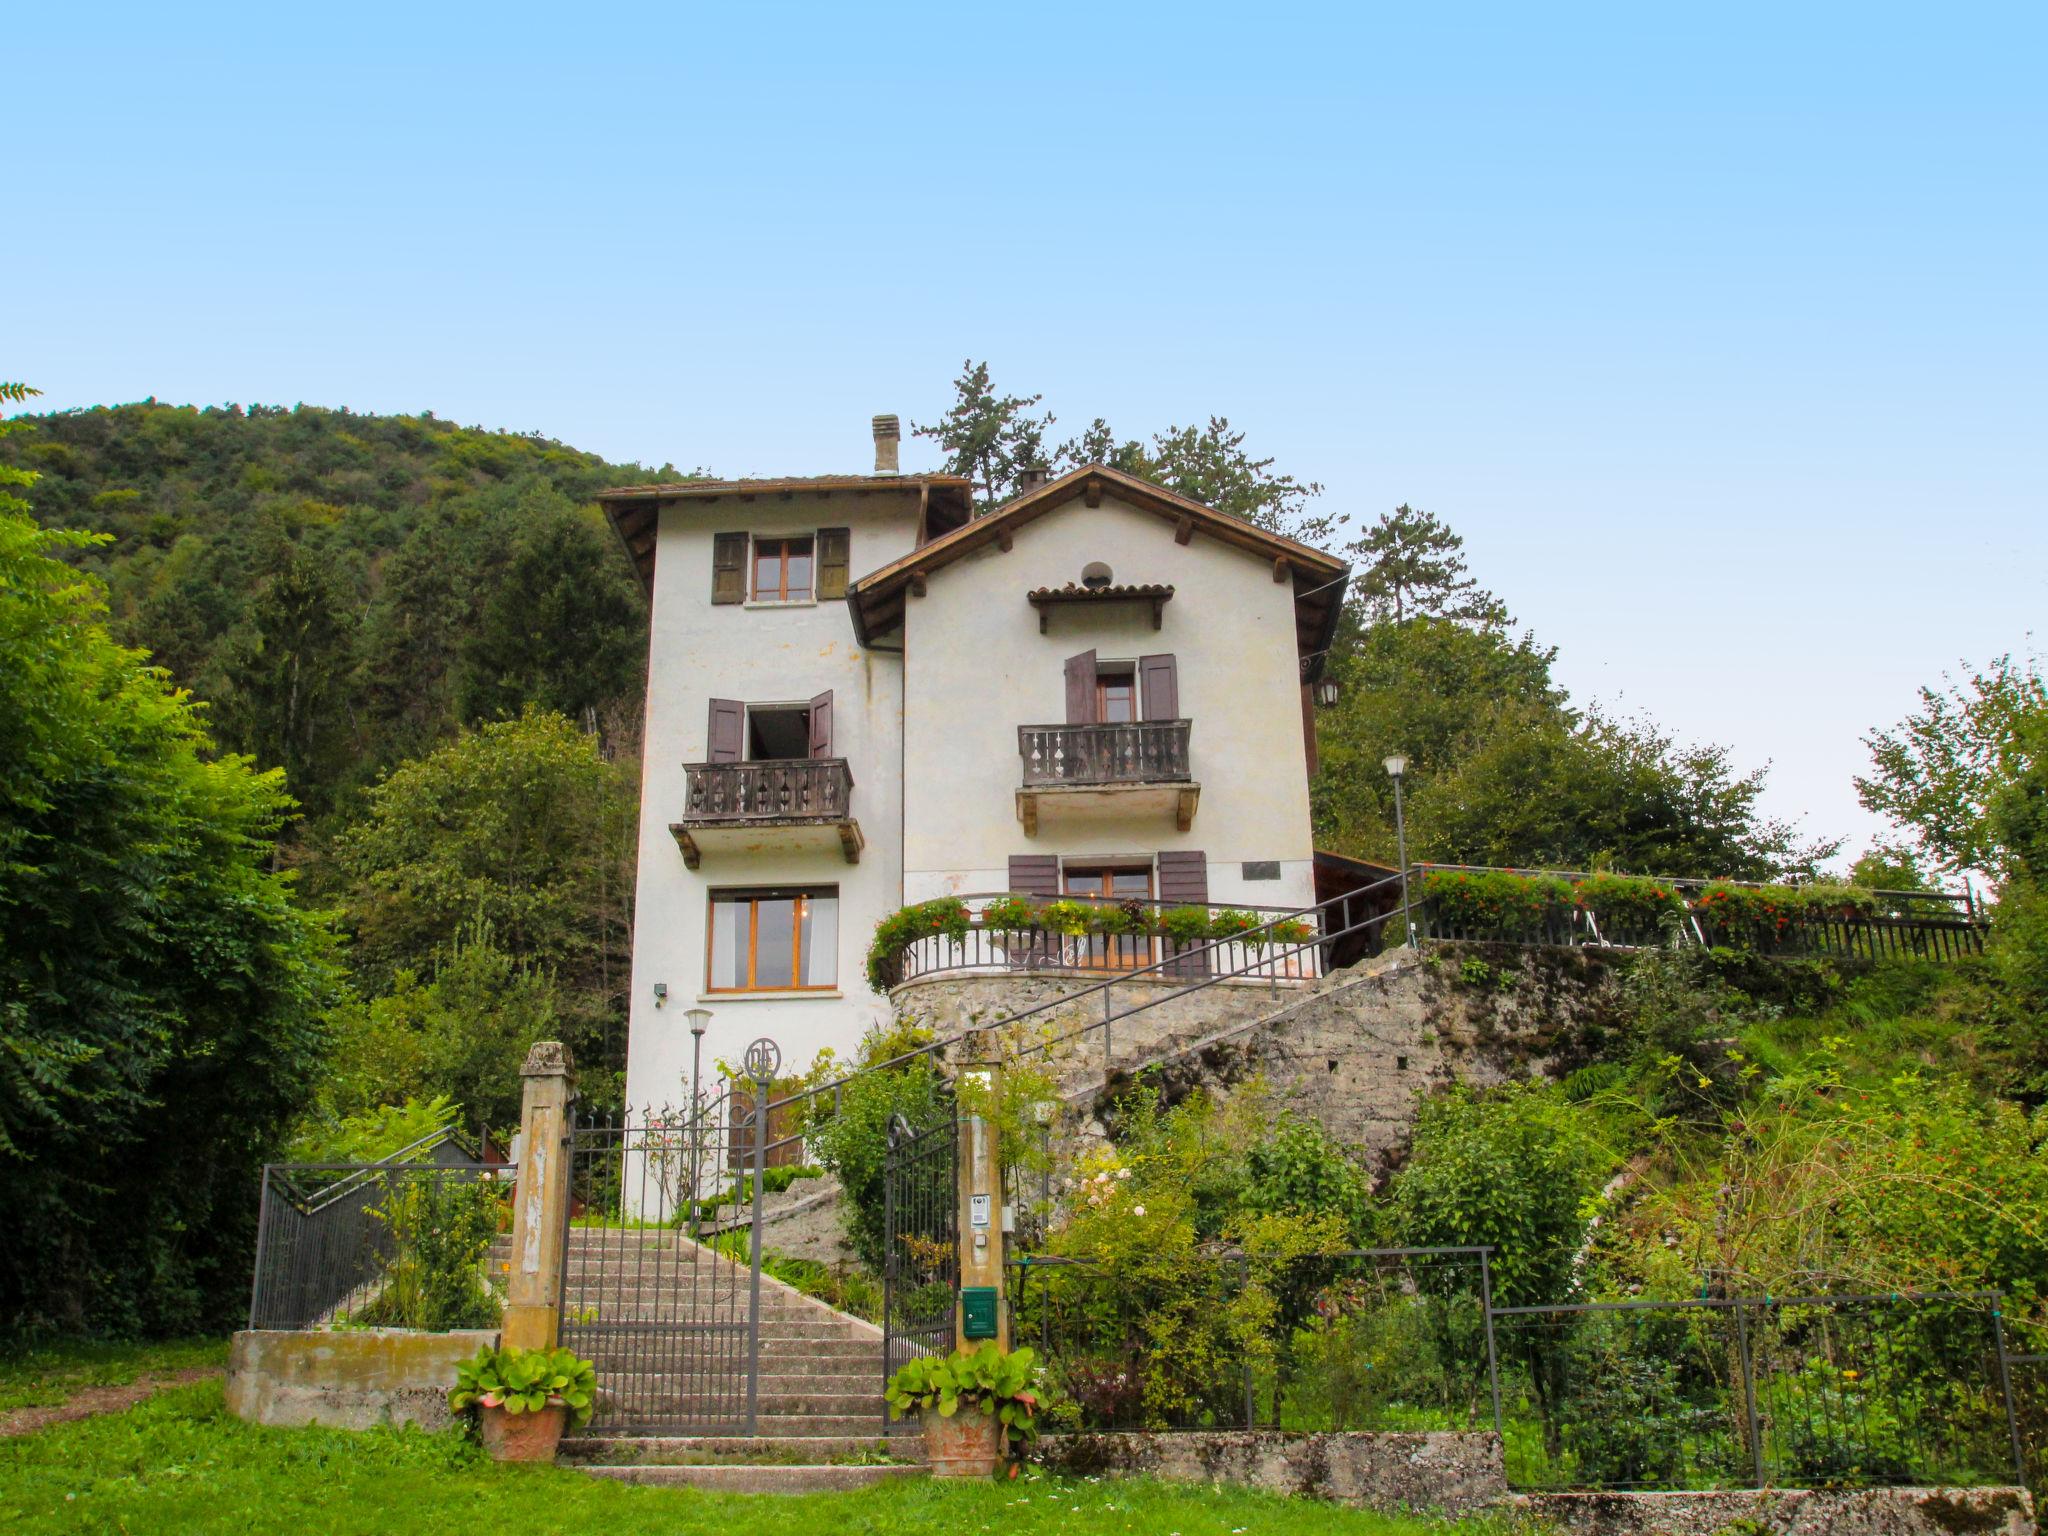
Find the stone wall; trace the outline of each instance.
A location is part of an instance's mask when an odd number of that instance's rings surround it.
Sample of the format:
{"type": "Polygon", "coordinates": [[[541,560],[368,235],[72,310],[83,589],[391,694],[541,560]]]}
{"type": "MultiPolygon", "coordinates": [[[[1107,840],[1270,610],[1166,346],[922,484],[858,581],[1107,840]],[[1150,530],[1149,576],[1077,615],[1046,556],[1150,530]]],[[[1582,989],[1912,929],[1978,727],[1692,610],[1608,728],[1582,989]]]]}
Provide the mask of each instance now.
{"type": "MultiPolygon", "coordinates": [[[[1114,990],[1118,1008],[1159,997],[1158,1005],[1113,1025],[1113,1051],[1106,1059],[1099,1029],[1043,1057],[1082,1124],[1098,1135],[1116,1097],[1142,1072],[1152,1072],[1170,1102],[1201,1088],[1220,1098],[1256,1077],[1286,1106],[1318,1118],[1334,1136],[1385,1165],[1402,1155],[1421,1099],[1454,1081],[1484,1087],[1523,1077],[1563,1074],[1587,1060],[1614,1025],[1618,957],[1602,951],[1457,944],[1390,952],[1310,984],[1225,983],[1175,998],[1176,984],[1130,982],[1114,990]]],[[[1040,975],[938,978],[903,984],[891,996],[898,1018],[943,1033],[990,1023],[1085,990],[1091,980],[1040,975]]],[[[1101,1019],[1101,995],[1093,992],[1017,1026],[1009,1041],[1028,1045],[1070,1034],[1101,1019]]]]}
{"type": "Polygon", "coordinates": [[[499,1339],[496,1330],[469,1330],[437,1334],[401,1329],[242,1331],[233,1336],[226,1383],[226,1405],[238,1418],[279,1427],[317,1425],[356,1429],[411,1423],[432,1430],[454,1422],[446,1400],[458,1364],[499,1339]]]}
{"type": "Polygon", "coordinates": [[[1429,1508],[1456,1514],[1496,1504],[1507,1496],[1499,1437],[1492,1433],[1307,1433],[1276,1431],[1205,1431],[1170,1433],[1087,1433],[1044,1436],[1036,1458],[1049,1468],[1070,1475],[1145,1475],[1176,1482],[1207,1484],[1219,1482],[1385,1510],[1429,1508]]]}
{"type": "Polygon", "coordinates": [[[1576,1536],[1728,1536],[1732,1533],[1771,1533],[1775,1536],[2035,1536],[2035,1510],[2026,1490],[2014,1487],[1967,1489],[1890,1488],[1859,1490],[1733,1490],[1695,1493],[1607,1492],[1516,1496],[1514,1505],[1559,1525],[1576,1536]]]}

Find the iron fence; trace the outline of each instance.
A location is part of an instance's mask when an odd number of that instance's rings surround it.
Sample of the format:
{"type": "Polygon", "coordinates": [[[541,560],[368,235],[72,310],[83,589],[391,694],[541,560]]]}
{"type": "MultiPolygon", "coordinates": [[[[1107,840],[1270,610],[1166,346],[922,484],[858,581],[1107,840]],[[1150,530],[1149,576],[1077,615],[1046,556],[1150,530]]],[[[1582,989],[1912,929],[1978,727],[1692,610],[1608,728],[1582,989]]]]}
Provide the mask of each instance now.
{"type": "Polygon", "coordinates": [[[263,1171],[249,1327],[255,1329],[402,1327],[434,1331],[496,1325],[502,1311],[505,1271],[493,1248],[509,1225],[511,1187],[496,1168],[444,1166],[421,1162],[267,1164],[263,1171]]]}
{"type": "Polygon", "coordinates": [[[1997,1298],[1983,1292],[1934,1295],[1692,1300],[1499,1308],[1492,1315],[1503,1402],[1501,1425],[1510,1484],[1529,1489],[1699,1489],[1776,1486],[1977,1485],[2008,1482],[2016,1475],[2014,1431],[1997,1298]]]}
{"type": "Polygon", "coordinates": [[[1494,1424],[1494,1375],[1487,1323],[1492,1268],[1485,1248],[1362,1249],[1277,1260],[1232,1253],[1155,1256],[1116,1269],[1056,1257],[1022,1256],[1011,1262],[1011,1338],[1041,1351],[1052,1379],[1059,1427],[1089,1430],[1271,1428],[1294,1430],[1473,1429],[1494,1424]]]}
{"type": "Polygon", "coordinates": [[[596,1365],[599,1389],[591,1433],[752,1433],[758,1409],[759,1239],[750,1233],[745,1257],[736,1260],[711,1245],[719,1214],[742,1190],[750,1200],[762,1184],[765,1117],[753,1113],[754,1093],[726,1086],[681,1109],[646,1110],[578,1123],[569,1134],[570,1192],[562,1252],[562,1342],[596,1365]]]}
{"type": "Polygon", "coordinates": [[[945,1353],[952,1347],[959,1290],[958,1220],[958,1118],[950,1099],[926,1127],[913,1127],[899,1114],[891,1123],[885,1166],[884,1255],[883,1272],[884,1382],[911,1358],[945,1353]]]}
{"type": "Polygon", "coordinates": [[[2038,1500],[2048,1497],[2048,1354],[2028,1353],[2007,1356],[2009,1384],[2014,1414],[2014,1438],[2022,1479],[2038,1500]]]}

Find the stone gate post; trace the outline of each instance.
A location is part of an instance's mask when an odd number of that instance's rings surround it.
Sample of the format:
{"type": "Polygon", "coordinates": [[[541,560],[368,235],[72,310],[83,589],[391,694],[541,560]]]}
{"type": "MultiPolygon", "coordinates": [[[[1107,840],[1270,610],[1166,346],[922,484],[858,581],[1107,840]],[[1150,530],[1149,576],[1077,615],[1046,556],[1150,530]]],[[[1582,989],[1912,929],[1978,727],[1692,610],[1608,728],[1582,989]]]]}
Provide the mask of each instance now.
{"type": "Polygon", "coordinates": [[[998,1127],[995,1117],[1001,1090],[1001,1066],[992,1063],[964,1066],[959,1075],[960,1087],[969,1090],[970,1110],[959,1117],[957,1234],[959,1246],[960,1305],[956,1319],[956,1346],[972,1350],[992,1338],[1004,1353],[1010,1348],[1006,1287],[1003,1206],[1004,1197],[998,1127]]]}
{"type": "Polygon", "coordinates": [[[569,1052],[560,1041],[535,1042],[522,1068],[523,1088],[521,1153],[512,1231],[512,1254],[501,1341],[506,1347],[553,1348],[557,1344],[560,1324],[562,1264],[570,1189],[570,1111],[572,1070],[569,1052]]]}

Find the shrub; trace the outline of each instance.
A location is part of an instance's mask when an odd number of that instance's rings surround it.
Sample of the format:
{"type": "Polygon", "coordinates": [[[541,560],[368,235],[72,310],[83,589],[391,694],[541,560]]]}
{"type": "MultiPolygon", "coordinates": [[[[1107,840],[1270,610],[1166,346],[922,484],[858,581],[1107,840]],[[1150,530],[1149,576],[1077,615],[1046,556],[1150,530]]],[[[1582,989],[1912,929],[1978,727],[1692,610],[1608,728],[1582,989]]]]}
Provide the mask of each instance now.
{"type": "Polygon", "coordinates": [[[894,984],[896,960],[909,944],[937,932],[956,942],[963,940],[971,925],[971,915],[965,903],[954,897],[942,897],[907,906],[878,921],[869,949],[866,968],[868,983],[879,992],[894,984]]]}
{"type": "Polygon", "coordinates": [[[1029,899],[1007,894],[987,904],[980,913],[979,922],[984,929],[995,932],[1015,932],[1035,927],[1039,920],[1038,909],[1029,899]]]}
{"type": "Polygon", "coordinates": [[[380,1294],[359,1316],[364,1323],[437,1332],[497,1325],[503,1306],[489,1286],[485,1266],[492,1241],[506,1223],[506,1198],[499,1185],[482,1178],[398,1177],[373,1215],[393,1239],[390,1253],[384,1260],[380,1294]]]}

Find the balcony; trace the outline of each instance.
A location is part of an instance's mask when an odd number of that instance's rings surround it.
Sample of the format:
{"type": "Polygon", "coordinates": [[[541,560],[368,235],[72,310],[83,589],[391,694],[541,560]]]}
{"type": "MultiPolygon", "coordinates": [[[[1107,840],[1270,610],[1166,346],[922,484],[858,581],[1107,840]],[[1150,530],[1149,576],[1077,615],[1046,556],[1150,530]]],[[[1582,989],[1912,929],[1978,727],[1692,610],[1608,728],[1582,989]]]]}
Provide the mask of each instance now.
{"type": "Polygon", "coordinates": [[[1189,831],[1198,805],[1200,786],[1191,779],[1189,768],[1190,720],[1180,719],[1119,724],[1031,725],[1018,727],[1023,782],[1016,795],[1017,815],[1027,835],[1035,836],[1041,819],[1096,820],[1171,815],[1178,830],[1189,831]]]}
{"type": "Polygon", "coordinates": [[[688,764],[685,816],[670,826],[690,869],[698,868],[705,853],[736,854],[810,852],[838,848],[849,865],[858,862],[864,840],[851,810],[852,774],[843,757],[688,764]]]}

